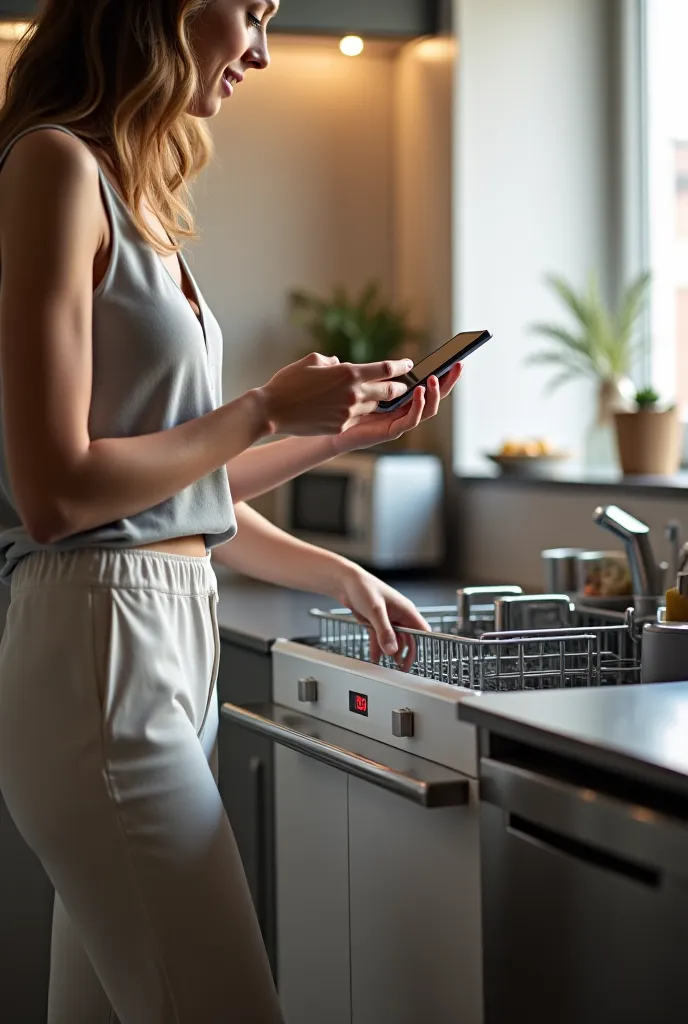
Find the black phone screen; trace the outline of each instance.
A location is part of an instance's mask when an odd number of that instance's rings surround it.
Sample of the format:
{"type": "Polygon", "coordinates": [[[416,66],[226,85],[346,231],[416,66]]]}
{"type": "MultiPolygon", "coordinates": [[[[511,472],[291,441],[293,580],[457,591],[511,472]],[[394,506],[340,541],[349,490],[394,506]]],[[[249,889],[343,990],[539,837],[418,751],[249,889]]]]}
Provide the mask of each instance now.
{"type": "Polygon", "coordinates": [[[389,402],[380,402],[378,408],[383,411],[389,411],[401,405],[411,397],[413,389],[432,375],[440,376],[481,346],[493,337],[487,330],[460,333],[429,355],[421,360],[408,372],[402,376],[395,379],[409,388],[409,393],[389,402]]]}
{"type": "Polygon", "coordinates": [[[491,337],[488,331],[475,331],[473,332],[464,332],[456,336],[415,365],[412,370],[399,379],[411,386],[416,386],[430,376],[439,372],[449,363],[454,364],[469,354],[491,337]]]}

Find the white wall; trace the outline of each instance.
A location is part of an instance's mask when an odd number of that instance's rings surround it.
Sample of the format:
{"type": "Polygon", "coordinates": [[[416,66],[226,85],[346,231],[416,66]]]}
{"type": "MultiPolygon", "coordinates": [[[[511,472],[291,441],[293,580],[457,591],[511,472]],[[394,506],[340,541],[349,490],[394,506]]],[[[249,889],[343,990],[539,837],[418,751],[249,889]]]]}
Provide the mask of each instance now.
{"type": "Polygon", "coordinates": [[[275,371],[300,353],[287,321],[286,295],[290,289],[303,287],[324,293],[337,283],[357,288],[376,277],[389,293],[394,284],[393,197],[393,51],[382,45],[371,45],[360,59],[344,58],[335,40],[272,39],[272,65],[267,72],[251,73],[211,124],[218,157],[194,188],[202,242],[193,252],[194,269],[225,334],[225,398],[230,398],[265,381],[275,371]]]}
{"type": "MultiPolygon", "coordinates": [[[[390,296],[409,308],[414,323],[427,329],[433,348],[445,341],[451,329],[452,88],[455,47],[451,39],[422,40],[402,46],[369,42],[361,58],[341,57],[336,40],[272,39],[272,66],[266,74],[250,75],[211,125],[218,157],[194,189],[202,242],[193,252],[194,267],[225,332],[225,394],[229,398],[260,382],[295,355],[296,336],[286,321],[285,295],[293,286],[325,291],[338,282],[356,288],[376,277],[390,296]]],[[[450,409],[415,440],[451,456],[450,409]]]]}
{"type": "MultiPolygon", "coordinates": [[[[337,282],[357,289],[376,277],[390,296],[409,308],[414,323],[427,329],[434,348],[450,336],[452,312],[451,286],[452,96],[455,47],[452,40],[424,40],[404,45],[368,43],[361,58],[343,58],[334,39],[275,38],[272,42],[272,65],[268,72],[249,76],[211,125],[218,157],[194,189],[202,243],[193,250],[194,269],[226,335],[224,386],[226,399],[265,381],[270,374],[299,354],[300,337],[288,324],[285,297],[293,286],[326,292],[337,282]]],[[[451,406],[447,406],[433,423],[422,426],[413,438],[414,445],[439,451],[451,465],[452,441],[451,406]]],[[[255,503],[269,517],[273,508],[270,496],[255,503]]]]}
{"type": "Polygon", "coordinates": [[[610,260],[610,146],[608,130],[608,0],[454,0],[461,49],[456,84],[455,318],[456,329],[490,328],[496,338],[469,362],[456,405],[456,465],[471,468],[485,451],[496,450],[506,437],[548,436],[559,445],[577,452],[593,406],[588,386],[568,385],[549,399],[542,393],[548,374],[539,368],[524,366],[524,356],[543,346],[543,341],[529,334],[529,324],[544,319],[560,319],[563,313],[542,282],[546,272],[558,272],[580,285],[591,268],[597,270],[606,286],[610,260]]]}

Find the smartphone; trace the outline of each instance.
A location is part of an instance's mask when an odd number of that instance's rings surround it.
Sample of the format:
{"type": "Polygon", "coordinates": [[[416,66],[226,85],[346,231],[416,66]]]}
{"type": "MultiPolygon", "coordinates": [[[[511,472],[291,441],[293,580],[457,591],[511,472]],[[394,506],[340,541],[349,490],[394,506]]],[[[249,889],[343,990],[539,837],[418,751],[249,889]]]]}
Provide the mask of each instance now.
{"type": "Polygon", "coordinates": [[[384,412],[394,411],[411,399],[416,386],[424,386],[430,376],[440,377],[450,370],[456,363],[462,361],[492,338],[491,332],[483,331],[462,332],[416,364],[409,372],[394,380],[408,385],[408,392],[390,401],[383,401],[378,404],[377,411],[384,412]]]}

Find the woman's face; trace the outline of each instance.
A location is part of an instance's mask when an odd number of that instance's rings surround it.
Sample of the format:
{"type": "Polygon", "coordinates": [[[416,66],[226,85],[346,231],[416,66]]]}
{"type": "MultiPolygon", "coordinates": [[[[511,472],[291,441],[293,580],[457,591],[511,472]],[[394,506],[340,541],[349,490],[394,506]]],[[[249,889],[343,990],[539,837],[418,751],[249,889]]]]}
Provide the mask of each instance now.
{"type": "Polygon", "coordinates": [[[217,114],[223,99],[230,97],[248,69],[263,69],[270,65],[266,33],[268,22],[278,9],[278,0],[209,0],[208,4],[193,20],[190,27],[190,41],[198,62],[200,80],[198,93],[188,113],[206,119],[217,114]]]}

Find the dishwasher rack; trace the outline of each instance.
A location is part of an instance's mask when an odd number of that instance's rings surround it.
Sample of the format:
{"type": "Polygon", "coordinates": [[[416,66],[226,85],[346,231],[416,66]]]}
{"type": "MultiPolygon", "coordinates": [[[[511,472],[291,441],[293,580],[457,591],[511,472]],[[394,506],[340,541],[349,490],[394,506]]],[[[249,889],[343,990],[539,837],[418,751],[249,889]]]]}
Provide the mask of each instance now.
{"type": "MultiPolygon", "coordinates": [[[[458,635],[456,608],[449,606],[418,609],[432,628],[432,633],[409,629],[402,633],[415,648],[411,674],[475,691],[498,692],[618,685],[640,682],[640,634],[631,608],[624,614],[572,606],[571,625],[563,628],[521,631],[512,633],[481,632],[475,635],[458,635]]],[[[317,649],[371,663],[369,628],[357,621],[348,609],[336,609],[328,612],[314,609],[310,613],[321,625],[317,649]]],[[[384,655],[378,664],[395,669],[395,659],[384,655]]]]}

